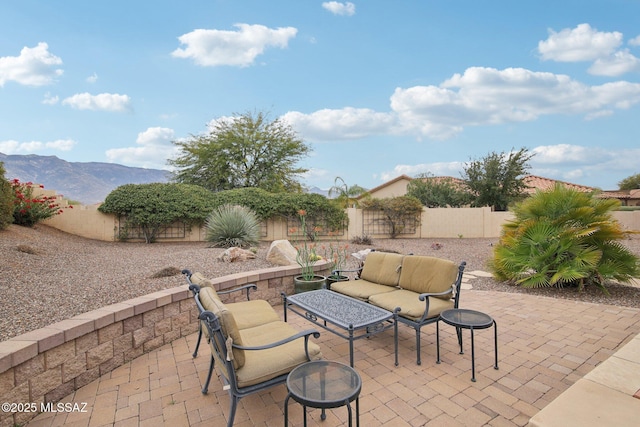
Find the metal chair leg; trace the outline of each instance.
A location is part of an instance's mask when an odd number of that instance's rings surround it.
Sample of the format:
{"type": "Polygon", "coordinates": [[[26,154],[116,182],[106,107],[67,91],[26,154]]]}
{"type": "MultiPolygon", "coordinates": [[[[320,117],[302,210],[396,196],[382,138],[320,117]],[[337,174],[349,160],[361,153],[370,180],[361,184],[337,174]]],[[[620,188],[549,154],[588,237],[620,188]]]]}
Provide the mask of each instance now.
{"type": "Polygon", "coordinates": [[[198,350],[200,345],[203,333],[202,328],[202,323],[200,322],[198,322],[199,326],[198,335],[196,346],[193,354],[192,355],[193,358],[197,357],[198,350]]]}
{"type": "Polygon", "coordinates": [[[211,359],[207,377],[205,384],[202,390],[202,394],[207,394],[208,392],[208,388],[212,375],[214,368],[215,359],[211,355],[211,359]]]}

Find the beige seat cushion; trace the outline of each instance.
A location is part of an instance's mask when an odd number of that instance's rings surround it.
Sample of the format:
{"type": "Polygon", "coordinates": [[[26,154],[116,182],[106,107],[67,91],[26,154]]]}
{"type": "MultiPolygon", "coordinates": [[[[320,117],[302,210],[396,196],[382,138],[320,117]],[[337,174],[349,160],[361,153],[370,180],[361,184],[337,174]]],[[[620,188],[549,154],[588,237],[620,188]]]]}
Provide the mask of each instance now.
{"type": "Polygon", "coordinates": [[[395,287],[375,283],[362,279],[357,280],[337,282],[331,285],[331,290],[360,300],[367,301],[371,295],[388,293],[398,289],[395,287]]]}
{"type": "Polygon", "coordinates": [[[393,287],[397,286],[399,281],[401,267],[403,262],[403,255],[393,253],[377,252],[372,252],[367,255],[360,278],[370,282],[393,287]]]}
{"type": "Polygon", "coordinates": [[[263,300],[251,300],[225,304],[226,306],[232,313],[236,321],[237,327],[241,330],[268,323],[281,320],[277,313],[267,301],[263,300]]]}
{"type": "MultiPolygon", "coordinates": [[[[241,388],[260,383],[287,373],[302,363],[308,361],[304,349],[304,339],[300,338],[289,343],[270,349],[253,351],[245,350],[245,364],[236,371],[238,384],[241,388]]],[[[295,335],[299,331],[282,321],[278,321],[240,331],[245,346],[253,346],[266,345],[295,335]]],[[[308,345],[310,360],[318,360],[322,358],[319,346],[310,340],[308,345]]]]}
{"type": "Polygon", "coordinates": [[[214,288],[213,284],[210,280],[200,273],[196,272],[191,275],[190,280],[193,284],[197,285],[201,288],[208,288],[212,289],[214,294],[216,298],[220,299],[217,294],[214,288]]]}
{"type": "MultiPolygon", "coordinates": [[[[404,290],[395,290],[395,291],[383,294],[373,295],[369,298],[369,303],[392,312],[397,306],[401,308],[399,315],[414,321],[421,318],[424,313],[426,306],[426,301],[419,301],[418,294],[412,291],[404,290]]],[[[429,298],[429,310],[426,318],[433,318],[439,315],[443,310],[454,308],[454,301],[450,299],[429,298]]]]}
{"type": "MultiPolygon", "coordinates": [[[[204,288],[200,291],[199,296],[203,306],[206,310],[210,311],[219,319],[223,335],[227,338],[231,338],[234,345],[244,346],[243,340],[232,312],[218,299],[211,297],[210,293],[204,291],[210,288],[204,288]]],[[[235,369],[241,368],[245,362],[245,354],[244,350],[233,348],[232,352],[233,356],[233,361],[235,369]]]]}
{"type": "MultiPolygon", "coordinates": [[[[402,268],[399,281],[399,287],[405,289],[419,293],[437,293],[446,291],[450,289],[456,280],[458,272],[458,266],[451,261],[434,257],[420,256],[405,256],[403,262],[402,268]]],[[[446,295],[439,298],[449,299],[453,295],[446,295]]]]}

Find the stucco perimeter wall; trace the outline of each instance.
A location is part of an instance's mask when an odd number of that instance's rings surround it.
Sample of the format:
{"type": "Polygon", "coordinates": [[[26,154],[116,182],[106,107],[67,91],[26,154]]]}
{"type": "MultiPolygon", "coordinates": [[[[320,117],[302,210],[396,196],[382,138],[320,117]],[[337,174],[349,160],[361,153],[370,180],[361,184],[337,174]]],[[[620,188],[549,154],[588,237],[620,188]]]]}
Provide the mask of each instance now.
{"type": "MultiPolygon", "coordinates": [[[[421,224],[414,234],[399,236],[405,238],[496,238],[500,236],[502,224],[514,218],[512,212],[494,212],[488,207],[481,208],[424,208],[422,215],[421,224]]],[[[117,221],[113,215],[104,214],[98,211],[96,206],[75,206],[71,208],[66,208],[63,213],[46,220],[44,224],[72,234],[88,238],[106,241],[114,241],[117,237],[117,221]]],[[[354,237],[366,234],[361,209],[349,208],[347,212],[349,219],[349,229],[341,236],[331,236],[339,239],[350,240],[354,237]]],[[[289,239],[286,221],[278,219],[269,219],[266,225],[267,234],[261,239],[265,241],[289,239]]],[[[640,211],[617,211],[612,214],[622,225],[625,230],[640,232],[640,211]]],[[[205,241],[205,230],[194,226],[184,239],[167,239],[171,241],[205,241]]],[[[372,235],[373,238],[387,238],[389,235],[372,235]]]]}
{"type": "MultiPolygon", "coordinates": [[[[14,403],[34,403],[39,411],[41,403],[54,403],[90,382],[139,356],[158,348],[178,338],[197,331],[197,310],[188,287],[184,286],[161,291],[91,311],[28,333],[0,342],[0,401],[14,403]]],[[[293,276],[300,274],[299,266],[286,266],[231,275],[211,280],[217,290],[223,290],[254,282],[259,289],[250,295],[252,299],[265,299],[273,305],[281,304],[281,292],[293,293],[293,276]]],[[[24,424],[38,413],[21,411],[16,413],[0,412],[0,427],[8,427],[24,424]]],[[[319,274],[328,274],[328,264],[320,261],[315,267],[319,274]]],[[[247,297],[244,293],[238,293],[237,301],[247,297]]]]}

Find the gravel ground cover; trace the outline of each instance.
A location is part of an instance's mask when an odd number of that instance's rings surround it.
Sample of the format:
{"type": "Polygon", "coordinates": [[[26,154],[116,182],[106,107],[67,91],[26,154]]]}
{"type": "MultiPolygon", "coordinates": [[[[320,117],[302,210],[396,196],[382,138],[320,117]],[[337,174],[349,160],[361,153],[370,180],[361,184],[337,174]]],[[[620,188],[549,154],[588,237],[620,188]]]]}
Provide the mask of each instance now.
{"type": "MultiPolygon", "coordinates": [[[[233,263],[222,262],[217,260],[223,249],[207,247],[205,242],[185,243],[157,243],[149,245],[142,243],[104,242],[77,237],[43,225],[32,228],[12,226],[0,233],[0,341],[100,307],[184,284],[183,276],[178,274],[167,277],[153,277],[164,269],[172,268],[178,270],[185,268],[202,272],[211,278],[238,272],[273,267],[266,259],[269,243],[260,244],[256,259],[233,263]]],[[[467,261],[466,271],[486,270],[486,262],[491,256],[493,246],[498,239],[376,239],[369,245],[348,244],[349,253],[368,248],[441,257],[458,262],[467,261]]],[[[635,307],[640,307],[640,287],[612,283],[608,287],[610,295],[606,296],[597,287],[578,292],[574,289],[548,289],[524,290],[484,277],[478,277],[470,281],[474,289],[504,292],[519,292],[598,303],[635,307]]],[[[636,237],[622,242],[640,256],[640,238],[636,237]]]]}

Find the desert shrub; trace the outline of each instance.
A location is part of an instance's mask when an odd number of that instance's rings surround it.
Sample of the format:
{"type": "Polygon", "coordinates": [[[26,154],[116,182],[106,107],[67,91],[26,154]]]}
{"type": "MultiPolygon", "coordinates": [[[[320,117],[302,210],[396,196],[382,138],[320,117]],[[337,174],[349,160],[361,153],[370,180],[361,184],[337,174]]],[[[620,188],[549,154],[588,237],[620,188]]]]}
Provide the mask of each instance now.
{"type": "MultiPolygon", "coordinates": [[[[63,212],[59,205],[55,196],[34,196],[34,184],[30,182],[22,183],[17,179],[13,179],[10,183],[13,193],[13,221],[16,225],[31,227],[40,222],[63,212]]],[[[41,184],[39,187],[44,188],[41,184]]]]}
{"type": "Polygon", "coordinates": [[[127,238],[126,230],[136,227],[140,228],[147,243],[153,243],[160,231],[179,220],[188,226],[203,224],[212,208],[212,193],[200,186],[187,184],[163,183],[152,183],[150,184],[126,184],[115,189],[107,196],[104,203],[97,209],[101,212],[115,214],[125,219],[125,233],[119,238],[127,238]]]}
{"type": "Polygon", "coordinates": [[[14,195],[11,184],[5,178],[5,173],[4,164],[0,161],[0,230],[7,228],[13,221],[13,195],[14,195]]]}
{"type": "Polygon", "coordinates": [[[360,205],[363,209],[377,211],[381,212],[381,222],[388,230],[391,238],[393,239],[404,232],[410,226],[419,225],[424,205],[416,198],[411,196],[400,196],[388,198],[367,198],[361,201],[360,205]]]}
{"type": "Polygon", "coordinates": [[[626,237],[619,223],[611,217],[611,212],[617,208],[620,202],[614,199],[598,199],[591,194],[570,190],[559,184],[552,190],[539,192],[514,207],[515,219],[503,225],[500,241],[495,247],[490,266],[496,278],[525,287],[550,287],[577,286],[581,289],[587,284],[594,284],[606,291],[606,281],[610,279],[626,282],[640,275],[640,267],[638,258],[617,241],[626,237]]]}
{"type": "Polygon", "coordinates": [[[320,225],[323,229],[323,233],[342,230],[348,223],[348,217],[343,209],[322,195],[303,193],[273,193],[257,188],[243,188],[218,192],[213,195],[213,203],[215,208],[226,204],[241,205],[249,208],[262,220],[278,217],[298,219],[300,210],[306,211],[306,223],[310,231],[320,225]]]}
{"type": "Polygon", "coordinates": [[[213,210],[207,219],[205,224],[206,234],[205,240],[212,246],[219,247],[249,247],[259,243],[260,233],[260,221],[256,214],[249,208],[245,206],[226,204],[213,210]]]}
{"type": "Polygon", "coordinates": [[[351,242],[351,243],[355,244],[364,245],[371,245],[373,241],[371,237],[367,235],[363,235],[361,236],[356,236],[352,237],[351,242]]]}

